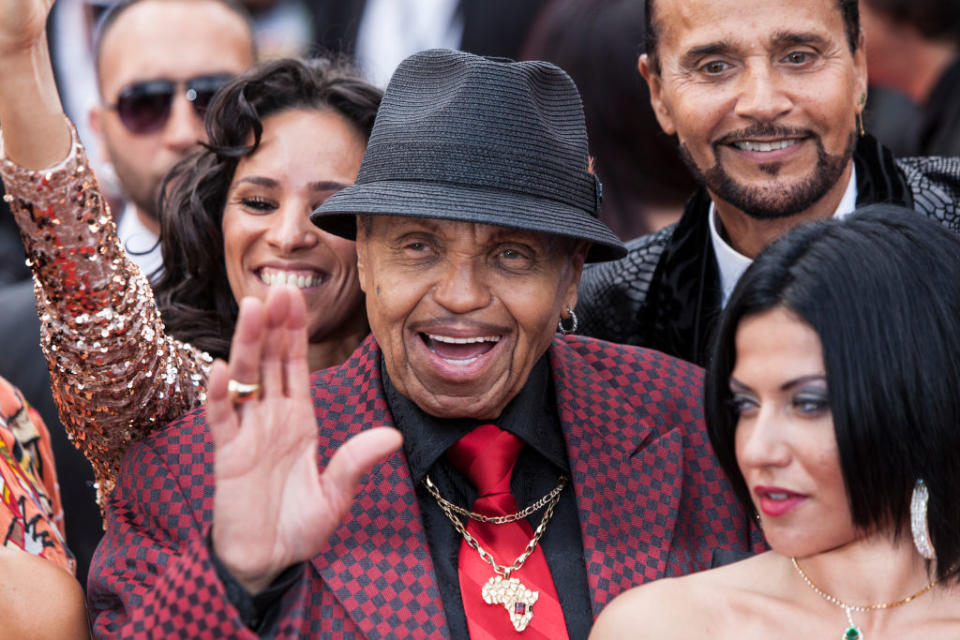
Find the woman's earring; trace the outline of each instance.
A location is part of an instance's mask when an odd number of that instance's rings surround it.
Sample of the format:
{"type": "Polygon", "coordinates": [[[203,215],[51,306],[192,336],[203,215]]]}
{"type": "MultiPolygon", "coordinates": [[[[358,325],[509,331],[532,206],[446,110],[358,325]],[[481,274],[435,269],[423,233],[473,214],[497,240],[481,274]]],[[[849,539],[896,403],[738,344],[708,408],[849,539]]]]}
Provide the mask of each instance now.
{"type": "Polygon", "coordinates": [[[576,332],[579,325],[578,323],[578,319],[574,311],[570,307],[566,307],[566,311],[568,312],[571,323],[571,327],[564,327],[564,319],[562,316],[558,321],[558,331],[563,335],[565,335],[576,332]]]}
{"type": "Polygon", "coordinates": [[[928,509],[929,491],[923,480],[918,479],[913,490],[910,509],[911,513],[911,528],[914,545],[922,557],[929,560],[935,559],[936,555],[930,539],[928,521],[928,509]]]}

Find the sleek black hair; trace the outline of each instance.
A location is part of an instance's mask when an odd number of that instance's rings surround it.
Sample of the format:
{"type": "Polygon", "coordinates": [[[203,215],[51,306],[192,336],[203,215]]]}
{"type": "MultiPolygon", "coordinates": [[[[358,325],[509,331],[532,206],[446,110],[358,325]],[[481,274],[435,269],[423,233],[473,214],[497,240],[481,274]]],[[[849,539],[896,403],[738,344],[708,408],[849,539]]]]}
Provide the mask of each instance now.
{"type": "Polygon", "coordinates": [[[914,26],[926,39],[939,40],[960,43],[960,4],[953,0],[863,0],[873,10],[885,15],[898,24],[908,24],[914,26]]]}
{"type": "MultiPolygon", "coordinates": [[[[111,4],[101,15],[94,30],[93,44],[95,72],[99,83],[100,71],[100,65],[103,42],[106,36],[116,23],[119,17],[132,7],[148,0],[120,0],[111,4]]],[[[218,2],[237,14],[245,23],[250,33],[251,41],[251,51],[255,60],[256,56],[256,49],[253,39],[253,23],[250,14],[239,0],[207,0],[213,2],[218,2]]]]}
{"type": "Polygon", "coordinates": [[[382,95],[381,90],[360,79],[347,64],[326,59],[308,60],[280,59],[258,65],[229,83],[218,92],[207,111],[205,122],[209,142],[173,167],[161,186],[160,218],[163,272],[153,289],[168,333],[217,357],[227,358],[239,308],[230,288],[226,273],[222,220],[227,194],[239,160],[256,152],[261,140],[264,118],[289,109],[330,110],[345,118],[366,140],[369,136],[382,95]]]}
{"type": "MultiPolygon", "coordinates": [[[[644,0],[646,17],[643,50],[649,57],[651,68],[659,73],[660,67],[658,55],[658,49],[660,30],[654,9],[654,0],[644,0]]],[[[860,41],[860,24],[858,0],[836,0],[837,5],[843,17],[846,35],[851,52],[855,52],[859,49],[860,41]]],[[[943,0],[930,0],[935,2],[943,0]]]]}
{"type": "Polygon", "coordinates": [[[891,205],[874,205],[840,220],[833,219],[799,227],[765,249],[741,277],[721,318],[705,385],[705,409],[710,440],[747,513],[756,512],[737,464],[734,440],[737,418],[728,384],[736,359],[735,338],[742,319],[780,307],[788,310],[813,327],[820,339],[839,459],[854,524],[865,531],[891,528],[895,536],[910,535],[910,497],[916,480],[923,479],[930,489],[929,529],[937,555],[937,578],[960,578],[960,398],[960,236],[917,213],[891,205]]]}

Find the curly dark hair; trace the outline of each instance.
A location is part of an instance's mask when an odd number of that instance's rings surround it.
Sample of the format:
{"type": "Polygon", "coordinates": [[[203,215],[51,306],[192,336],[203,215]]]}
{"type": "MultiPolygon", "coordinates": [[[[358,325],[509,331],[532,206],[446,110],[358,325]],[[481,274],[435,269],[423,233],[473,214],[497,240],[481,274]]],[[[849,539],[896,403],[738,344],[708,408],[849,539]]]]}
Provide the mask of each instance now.
{"type": "Polygon", "coordinates": [[[161,188],[160,213],[163,272],[153,288],[168,334],[220,358],[227,358],[239,310],[226,275],[222,221],[227,194],[239,160],[256,152],[261,140],[264,118],[291,109],[332,110],[347,119],[368,139],[382,95],[381,90],[358,78],[352,68],[342,62],[319,58],[314,60],[279,59],[256,66],[221,89],[210,105],[205,120],[209,142],[202,145],[202,149],[179,162],[166,177],[161,188]]]}

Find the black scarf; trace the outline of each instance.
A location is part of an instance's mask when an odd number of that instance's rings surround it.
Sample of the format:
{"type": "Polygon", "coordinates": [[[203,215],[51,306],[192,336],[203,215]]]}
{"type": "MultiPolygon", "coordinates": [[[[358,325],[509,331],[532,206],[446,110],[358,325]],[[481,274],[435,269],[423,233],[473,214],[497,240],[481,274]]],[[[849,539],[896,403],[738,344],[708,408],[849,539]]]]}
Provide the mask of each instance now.
{"type": "MultiPolygon", "coordinates": [[[[707,362],[713,332],[721,311],[722,295],[717,264],[710,236],[708,214],[711,199],[705,188],[700,187],[690,199],[659,261],[639,319],[641,330],[641,344],[704,366],[707,362]]],[[[891,153],[869,134],[858,141],[854,154],[857,177],[857,207],[885,201],[912,209],[913,199],[908,186],[891,153]]]]}

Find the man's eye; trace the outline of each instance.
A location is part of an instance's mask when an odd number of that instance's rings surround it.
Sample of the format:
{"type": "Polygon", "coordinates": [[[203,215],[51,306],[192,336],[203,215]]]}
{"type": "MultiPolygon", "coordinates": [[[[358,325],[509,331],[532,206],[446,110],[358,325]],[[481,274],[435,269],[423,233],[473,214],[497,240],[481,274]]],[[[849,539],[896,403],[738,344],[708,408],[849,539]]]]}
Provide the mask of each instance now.
{"type": "Polygon", "coordinates": [[[784,61],[785,62],[792,65],[801,65],[810,61],[811,55],[807,52],[798,51],[796,52],[792,52],[785,56],[784,61]]]}
{"type": "Polygon", "coordinates": [[[418,241],[414,241],[406,244],[405,249],[415,252],[422,252],[428,250],[428,245],[424,242],[418,241]]]}
{"type": "Polygon", "coordinates": [[[703,65],[701,68],[703,72],[709,75],[717,75],[722,73],[728,69],[729,67],[728,63],[721,61],[710,61],[703,65]]]}

